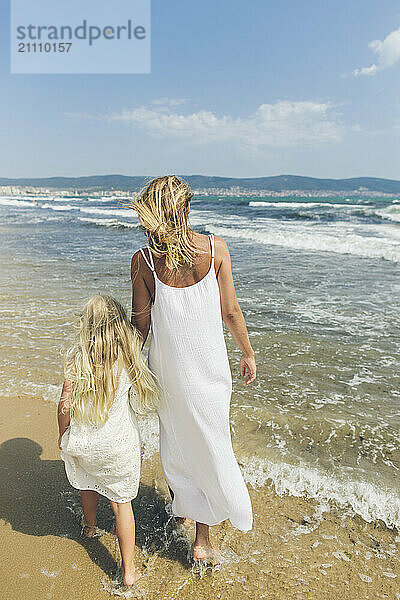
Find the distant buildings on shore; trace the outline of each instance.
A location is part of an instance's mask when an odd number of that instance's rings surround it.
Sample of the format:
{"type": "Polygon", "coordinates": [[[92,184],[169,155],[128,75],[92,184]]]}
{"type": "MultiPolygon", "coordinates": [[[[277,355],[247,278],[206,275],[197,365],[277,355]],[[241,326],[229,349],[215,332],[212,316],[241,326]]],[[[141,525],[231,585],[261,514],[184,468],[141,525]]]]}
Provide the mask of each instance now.
{"type": "Polygon", "coordinates": [[[80,190],[74,189],[69,189],[61,190],[61,189],[27,186],[0,185],[0,196],[25,196],[35,198],[46,197],[46,199],[51,200],[51,197],[58,198],[62,197],[73,198],[80,198],[88,196],[92,198],[94,197],[114,199],[114,198],[119,200],[128,197],[130,199],[137,196],[137,192],[130,192],[118,190],[110,190],[84,189],[80,190]]]}
{"type": "MultiPolygon", "coordinates": [[[[224,197],[229,196],[262,198],[267,197],[279,198],[287,197],[318,198],[325,197],[330,198],[337,197],[341,198],[346,197],[366,197],[397,198],[400,194],[394,194],[368,190],[364,188],[356,189],[352,191],[324,190],[282,190],[278,191],[266,190],[250,190],[241,188],[238,186],[234,186],[227,188],[201,188],[193,190],[195,196],[209,196],[224,197]]],[[[116,190],[106,190],[93,188],[83,189],[62,189],[28,186],[0,185],[0,196],[22,196],[36,198],[44,197],[48,200],[61,197],[74,198],[80,198],[88,196],[92,197],[106,198],[119,200],[137,198],[138,191],[116,190]]]]}
{"type": "Polygon", "coordinates": [[[255,197],[261,198],[266,197],[303,197],[301,198],[327,197],[331,198],[336,197],[380,197],[385,197],[390,198],[399,197],[399,194],[394,194],[372,191],[362,188],[353,191],[313,190],[308,191],[304,190],[282,190],[278,191],[268,190],[249,190],[234,186],[229,188],[207,188],[194,190],[194,195],[207,196],[215,196],[224,197],[222,196],[255,197]]]}

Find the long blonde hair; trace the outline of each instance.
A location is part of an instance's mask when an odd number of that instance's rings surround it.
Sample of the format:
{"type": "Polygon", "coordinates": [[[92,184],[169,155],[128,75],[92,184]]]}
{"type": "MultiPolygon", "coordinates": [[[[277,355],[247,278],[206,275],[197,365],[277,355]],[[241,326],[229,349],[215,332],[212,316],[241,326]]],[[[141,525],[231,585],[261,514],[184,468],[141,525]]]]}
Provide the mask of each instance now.
{"type": "Polygon", "coordinates": [[[128,206],[137,212],[139,221],[145,230],[149,242],[149,246],[156,257],[165,257],[165,264],[168,269],[175,269],[184,264],[193,265],[194,257],[199,253],[191,240],[192,232],[188,218],[189,204],[193,195],[188,184],[176,176],[169,175],[153,179],[140,193],[137,199],[128,206]]]}
{"type": "Polygon", "coordinates": [[[112,297],[105,295],[96,295],[87,302],[79,316],[77,338],[74,347],[68,352],[65,364],[65,377],[73,382],[72,393],[71,414],[76,422],[102,425],[107,421],[109,412],[114,400],[122,367],[125,366],[131,381],[138,393],[138,409],[154,408],[158,401],[158,387],[141,354],[141,336],[131,324],[122,305],[112,297]]]}

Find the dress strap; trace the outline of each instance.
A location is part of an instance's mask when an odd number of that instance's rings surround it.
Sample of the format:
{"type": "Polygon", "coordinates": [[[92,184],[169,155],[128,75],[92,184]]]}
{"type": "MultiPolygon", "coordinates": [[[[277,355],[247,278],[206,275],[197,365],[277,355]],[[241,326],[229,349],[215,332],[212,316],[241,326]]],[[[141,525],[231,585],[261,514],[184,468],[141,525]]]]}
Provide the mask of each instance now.
{"type": "Polygon", "coordinates": [[[153,259],[153,257],[150,249],[148,248],[150,263],[149,260],[147,258],[143,248],[140,248],[140,251],[147,265],[151,270],[154,274],[155,271],[153,259]]]}
{"type": "Polygon", "coordinates": [[[211,258],[214,259],[215,252],[214,243],[214,235],[212,234],[209,235],[211,247],[211,258]]]}

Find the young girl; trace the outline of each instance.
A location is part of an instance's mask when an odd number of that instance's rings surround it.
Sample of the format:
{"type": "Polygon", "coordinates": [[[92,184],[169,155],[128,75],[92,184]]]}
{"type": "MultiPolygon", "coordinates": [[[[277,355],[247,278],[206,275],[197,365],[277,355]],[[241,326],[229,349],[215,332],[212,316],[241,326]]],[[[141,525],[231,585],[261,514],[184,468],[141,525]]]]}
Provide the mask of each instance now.
{"type": "Polygon", "coordinates": [[[86,537],[93,537],[101,535],[96,526],[96,513],[100,493],[109,499],[116,519],[116,530],[122,557],[124,585],[133,585],[141,575],[134,564],[135,527],[131,501],[137,495],[140,471],[140,440],[135,410],[155,406],[158,395],[156,384],[141,355],[141,338],[129,321],[123,307],[110,296],[96,295],[85,306],[79,320],[79,329],[75,347],[70,350],[66,363],[65,379],[58,407],[59,443],[68,479],[72,486],[80,490],[84,519],[83,532],[86,537]]]}

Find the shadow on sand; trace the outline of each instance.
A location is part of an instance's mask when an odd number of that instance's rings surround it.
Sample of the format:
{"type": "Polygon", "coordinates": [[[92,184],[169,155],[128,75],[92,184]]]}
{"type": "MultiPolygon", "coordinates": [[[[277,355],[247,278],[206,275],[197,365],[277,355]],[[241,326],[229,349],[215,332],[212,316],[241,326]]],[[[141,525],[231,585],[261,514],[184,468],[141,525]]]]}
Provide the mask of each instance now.
{"type": "MultiPolygon", "coordinates": [[[[41,460],[42,446],[28,438],[12,438],[0,445],[0,473],[2,484],[0,495],[0,518],[11,524],[13,529],[27,535],[40,536],[52,535],[72,539],[84,547],[92,561],[96,564],[112,579],[118,570],[116,559],[98,539],[89,540],[81,536],[79,492],[71,488],[66,478],[63,462],[59,460],[41,460]]],[[[188,540],[177,532],[175,523],[168,510],[168,500],[152,487],[141,484],[137,498],[133,502],[136,524],[136,544],[147,554],[156,554],[179,562],[189,569],[190,563],[187,557],[189,546],[188,540]]],[[[98,526],[111,534],[115,532],[114,518],[108,501],[101,499],[98,514],[98,526]]]]}

